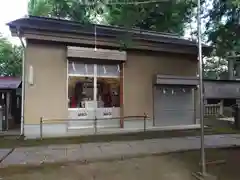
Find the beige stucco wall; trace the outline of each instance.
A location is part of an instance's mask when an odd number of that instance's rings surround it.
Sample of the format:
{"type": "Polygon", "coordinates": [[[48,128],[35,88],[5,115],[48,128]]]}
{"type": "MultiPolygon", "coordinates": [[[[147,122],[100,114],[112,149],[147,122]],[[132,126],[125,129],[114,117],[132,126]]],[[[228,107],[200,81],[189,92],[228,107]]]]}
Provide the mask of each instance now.
{"type": "Polygon", "coordinates": [[[67,75],[66,47],[65,46],[45,44],[44,45],[31,43],[28,43],[26,48],[25,57],[26,70],[25,103],[25,115],[24,113],[25,124],[39,124],[40,118],[42,116],[46,118],[62,118],[67,117],[67,89],[66,85],[67,75]],[[29,69],[30,65],[33,67],[33,71],[34,85],[28,85],[29,69]]]}
{"type": "MultiPolygon", "coordinates": [[[[28,80],[29,72],[29,65],[33,66],[34,78],[34,85],[32,86],[26,83],[25,98],[25,124],[39,124],[40,118],[41,116],[52,119],[67,118],[68,114],[67,101],[67,71],[66,50],[66,46],[58,45],[28,43],[26,50],[25,60],[26,66],[26,81],[28,80]]],[[[153,53],[127,52],[127,61],[124,65],[124,115],[127,116],[143,115],[144,112],[153,118],[153,87],[152,89],[153,77],[156,74],[169,75],[192,76],[196,76],[197,61],[192,57],[184,57],[180,55],[171,56],[161,53],[153,53]]]]}
{"type": "Polygon", "coordinates": [[[153,116],[153,76],[156,74],[166,75],[187,76],[196,76],[197,65],[197,61],[194,57],[190,57],[178,55],[170,56],[166,54],[161,53],[155,54],[157,53],[137,53],[129,52],[127,55],[127,61],[124,66],[124,115],[127,116],[143,115],[145,111],[151,119],[153,116]]]}

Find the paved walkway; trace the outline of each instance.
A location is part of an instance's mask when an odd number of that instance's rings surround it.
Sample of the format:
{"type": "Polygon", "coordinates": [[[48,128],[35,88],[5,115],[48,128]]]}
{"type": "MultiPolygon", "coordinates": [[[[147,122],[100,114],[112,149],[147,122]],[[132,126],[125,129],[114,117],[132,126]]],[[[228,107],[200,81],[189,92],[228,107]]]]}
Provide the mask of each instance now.
{"type": "MultiPolygon", "coordinates": [[[[157,153],[171,152],[176,151],[185,150],[196,149],[200,148],[200,137],[182,137],[180,138],[154,139],[135,141],[116,142],[102,143],[92,143],[69,145],[55,145],[35,147],[24,147],[15,149],[0,165],[1,167],[5,167],[11,165],[28,164],[32,164],[36,165],[45,162],[54,162],[77,161],[91,161],[105,159],[121,158],[128,157],[132,157],[157,153]]],[[[212,148],[219,147],[225,147],[237,145],[240,145],[240,135],[209,135],[205,137],[205,145],[212,148]]],[[[0,157],[2,157],[11,149],[0,149],[0,157]]]]}

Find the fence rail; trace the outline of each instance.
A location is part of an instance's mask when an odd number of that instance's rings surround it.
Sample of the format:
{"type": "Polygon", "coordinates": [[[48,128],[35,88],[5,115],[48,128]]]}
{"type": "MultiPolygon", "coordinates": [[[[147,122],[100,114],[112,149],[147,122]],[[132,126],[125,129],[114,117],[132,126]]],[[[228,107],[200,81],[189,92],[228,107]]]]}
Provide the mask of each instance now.
{"type": "Polygon", "coordinates": [[[146,129],[146,125],[147,125],[146,121],[148,118],[147,114],[145,112],[144,115],[140,116],[129,116],[117,117],[97,118],[95,115],[95,118],[91,119],[85,119],[67,118],[47,118],[41,117],[40,120],[40,139],[44,138],[43,137],[43,125],[46,124],[67,123],[65,124],[67,125],[71,122],[91,122],[93,123],[94,133],[95,134],[99,133],[98,132],[98,123],[102,121],[106,121],[117,120],[119,121],[119,129],[120,127],[121,121],[122,119],[124,123],[124,120],[129,119],[126,121],[131,121],[136,120],[136,118],[141,120],[142,118],[143,122],[143,130],[145,133],[146,129]]]}
{"type": "Polygon", "coordinates": [[[206,104],[204,107],[204,115],[207,116],[218,116],[223,114],[223,108],[221,103],[217,103],[219,104],[206,104]]]}

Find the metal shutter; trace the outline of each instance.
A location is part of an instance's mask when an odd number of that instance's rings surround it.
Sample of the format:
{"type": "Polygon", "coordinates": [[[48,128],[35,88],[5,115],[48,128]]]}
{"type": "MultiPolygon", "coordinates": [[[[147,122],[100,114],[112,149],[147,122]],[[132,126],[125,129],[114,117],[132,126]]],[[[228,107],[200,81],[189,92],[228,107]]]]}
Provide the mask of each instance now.
{"type": "Polygon", "coordinates": [[[195,120],[194,119],[194,107],[193,96],[191,87],[187,87],[165,86],[156,86],[154,89],[154,121],[156,126],[166,126],[187,125],[194,124],[195,120]]]}

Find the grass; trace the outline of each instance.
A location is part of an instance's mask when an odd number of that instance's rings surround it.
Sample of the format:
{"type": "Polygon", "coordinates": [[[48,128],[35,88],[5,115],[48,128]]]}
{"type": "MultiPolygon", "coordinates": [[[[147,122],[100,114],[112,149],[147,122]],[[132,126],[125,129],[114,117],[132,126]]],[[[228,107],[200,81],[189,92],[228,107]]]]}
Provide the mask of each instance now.
{"type": "Polygon", "coordinates": [[[240,130],[231,128],[232,127],[215,127],[217,128],[212,128],[214,133],[219,134],[240,134],[240,130]]]}
{"type": "Polygon", "coordinates": [[[205,124],[211,128],[213,133],[218,134],[236,134],[240,133],[240,129],[236,129],[234,125],[234,124],[230,123],[232,122],[227,121],[219,120],[215,117],[210,117],[212,118],[206,118],[205,120],[205,124]]]}

